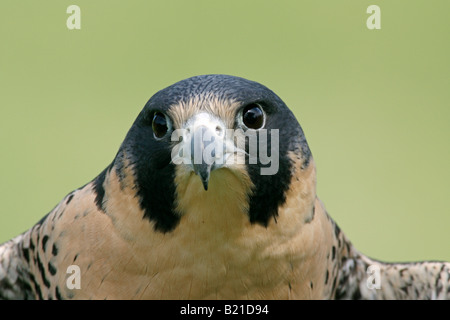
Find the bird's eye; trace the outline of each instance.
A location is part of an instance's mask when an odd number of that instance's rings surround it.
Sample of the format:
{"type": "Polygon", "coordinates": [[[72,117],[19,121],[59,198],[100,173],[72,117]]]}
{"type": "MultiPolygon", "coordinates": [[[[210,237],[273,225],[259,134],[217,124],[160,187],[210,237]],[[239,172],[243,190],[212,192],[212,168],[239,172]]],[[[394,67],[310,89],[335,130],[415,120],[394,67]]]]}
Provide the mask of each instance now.
{"type": "Polygon", "coordinates": [[[259,129],[263,127],[264,125],[264,114],[261,108],[258,104],[250,104],[244,108],[242,115],[243,115],[243,121],[244,125],[251,129],[259,129]]]}
{"type": "Polygon", "coordinates": [[[168,129],[167,119],[166,118],[164,114],[160,112],[155,112],[153,116],[152,125],[153,132],[155,137],[160,139],[161,138],[167,133],[168,129]]]}

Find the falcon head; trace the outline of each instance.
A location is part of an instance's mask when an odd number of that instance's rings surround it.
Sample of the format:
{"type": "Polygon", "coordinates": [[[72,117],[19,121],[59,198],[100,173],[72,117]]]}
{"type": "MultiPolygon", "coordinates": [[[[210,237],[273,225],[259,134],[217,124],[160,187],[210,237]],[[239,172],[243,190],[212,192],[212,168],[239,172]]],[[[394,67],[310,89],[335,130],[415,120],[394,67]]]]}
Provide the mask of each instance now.
{"type": "Polygon", "coordinates": [[[297,162],[303,171],[310,165],[311,154],[302,129],[292,113],[281,99],[272,91],[259,83],[228,75],[202,75],[180,81],[154,94],[146,104],[129,131],[113,162],[96,180],[97,206],[104,208],[104,191],[101,184],[110,170],[114,170],[123,188],[132,187],[146,218],[152,222],[155,230],[165,233],[175,229],[183,217],[207,209],[212,213],[219,207],[225,207],[246,217],[248,222],[267,226],[271,220],[276,220],[278,209],[286,200],[286,192],[290,187],[297,162]]]}

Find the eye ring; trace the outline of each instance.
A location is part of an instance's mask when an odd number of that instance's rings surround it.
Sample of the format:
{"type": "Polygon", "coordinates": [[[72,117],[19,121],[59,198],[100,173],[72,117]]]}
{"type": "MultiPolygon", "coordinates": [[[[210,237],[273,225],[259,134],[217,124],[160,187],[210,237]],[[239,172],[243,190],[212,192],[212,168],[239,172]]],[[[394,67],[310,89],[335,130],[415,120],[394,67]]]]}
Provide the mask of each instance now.
{"type": "Polygon", "coordinates": [[[169,118],[163,113],[159,111],[154,111],[151,116],[152,122],[152,127],[154,138],[158,140],[161,140],[167,133],[170,130],[171,126],[169,118]]]}
{"type": "Polygon", "coordinates": [[[255,103],[251,103],[243,108],[241,116],[240,115],[242,123],[245,127],[249,129],[258,130],[264,127],[265,123],[265,114],[262,108],[259,104],[255,103]]]}

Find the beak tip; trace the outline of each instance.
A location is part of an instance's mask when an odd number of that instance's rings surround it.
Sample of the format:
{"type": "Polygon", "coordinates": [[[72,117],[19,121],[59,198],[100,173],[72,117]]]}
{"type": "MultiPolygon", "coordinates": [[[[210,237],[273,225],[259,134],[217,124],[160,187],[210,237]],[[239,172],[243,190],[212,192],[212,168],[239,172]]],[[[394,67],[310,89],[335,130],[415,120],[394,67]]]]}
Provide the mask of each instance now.
{"type": "Polygon", "coordinates": [[[198,175],[203,185],[205,191],[207,191],[208,190],[210,175],[211,166],[194,166],[194,171],[196,175],[198,175]]]}
{"type": "Polygon", "coordinates": [[[209,174],[205,175],[200,175],[201,180],[204,188],[206,192],[208,190],[209,180],[209,174]]]}

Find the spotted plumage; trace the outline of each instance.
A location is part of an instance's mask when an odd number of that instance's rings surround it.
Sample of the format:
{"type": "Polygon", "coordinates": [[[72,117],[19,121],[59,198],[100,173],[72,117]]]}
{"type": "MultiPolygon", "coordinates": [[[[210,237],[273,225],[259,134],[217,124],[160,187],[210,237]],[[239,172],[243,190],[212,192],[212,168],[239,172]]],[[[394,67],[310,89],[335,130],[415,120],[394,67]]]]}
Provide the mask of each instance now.
{"type": "Polygon", "coordinates": [[[450,264],[445,262],[427,262],[392,264],[373,260],[357,251],[329,215],[316,194],[316,167],[303,131],[292,113],[278,96],[263,85],[240,78],[222,75],[207,75],[186,79],[158,92],[149,100],[129,131],[112,163],[88,184],[70,193],[48,214],[29,230],[0,246],[0,298],[5,299],[448,299],[450,295],[450,264]],[[186,147],[195,154],[196,150],[204,151],[211,145],[215,146],[214,162],[208,163],[203,153],[198,164],[192,154],[187,156],[175,148],[186,147]],[[273,151],[271,162],[266,161],[271,152],[252,158],[252,143],[273,151]],[[71,286],[73,265],[79,268],[79,287],[71,286]],[[374,288],[370,270],[378,271],[380,288],[374,288]],[[211,135],[211,140],[196,140],[198,133],[211,135]],[[176,130],[183,130],[179,139],[172,139],[176,130]],[[276,161],[275,171],[270,174],[262,174],[271,169],[276,161]],[[270,138],[263,135],[265,129],[270,138]]]}

